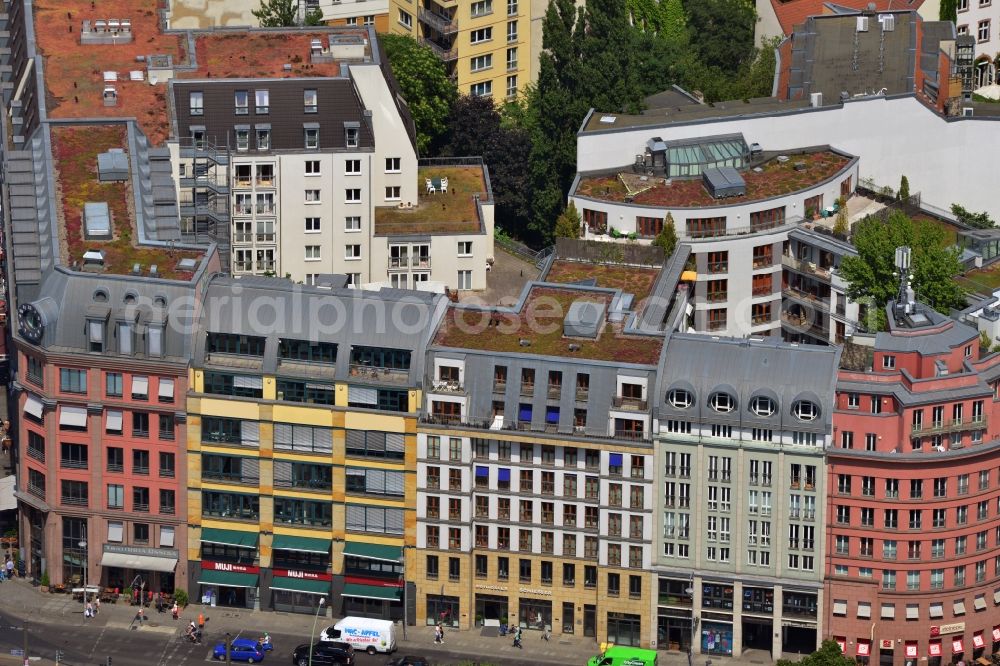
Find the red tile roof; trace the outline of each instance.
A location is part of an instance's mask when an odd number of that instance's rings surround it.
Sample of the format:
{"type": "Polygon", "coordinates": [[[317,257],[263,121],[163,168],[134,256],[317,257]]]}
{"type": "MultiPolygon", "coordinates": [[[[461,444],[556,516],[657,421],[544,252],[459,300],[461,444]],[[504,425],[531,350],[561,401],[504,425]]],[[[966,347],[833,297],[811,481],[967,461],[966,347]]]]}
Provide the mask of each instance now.
{"type": "Polygon", "coordinates": [[[832,13],[825,5],[832,4],[858,10],[866,8],[870,3],[874,2],[877,11],[900,10],[918,10],[924,0],[770,0],[774,11],[785,35],[791,35],[794,26],[803,24],[809,16],[832,13]]]}

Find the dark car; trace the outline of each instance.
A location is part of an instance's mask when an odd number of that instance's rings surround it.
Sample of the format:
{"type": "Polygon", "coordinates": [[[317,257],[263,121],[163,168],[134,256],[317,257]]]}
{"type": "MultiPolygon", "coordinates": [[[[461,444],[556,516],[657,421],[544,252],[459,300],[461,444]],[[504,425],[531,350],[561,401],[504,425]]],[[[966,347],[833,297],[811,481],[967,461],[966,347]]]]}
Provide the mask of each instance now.
{"type": "MultiPolygon", "coordinates": [[[[240,638],[236,638],[231,642],[230,651],[230,661],[244,661],[250,664],[258,663],[262,661],[264,657],[264,647],[257,641],[252,639],[240,638]]],[[[225,643],[218,643],[213,650],[213,658],[223,661],[226,657],[226,648],[225,643]]]]}
{"type": "MultiPolygon", "coordinates": [[[[354,666],[354,649],[348,643],[324,641],[315,643],[312,648],[312,666],[354,666]]],[[[302,644],[294,650],[292,662],[295,666],[309,666],[310,644],[302,644]]]]}
{"type": "Polygon", "coordinates": [[[426,658],[417,656],[405,656],[388,661],[386,666],[429,666],[429,663],[426,658]]]}

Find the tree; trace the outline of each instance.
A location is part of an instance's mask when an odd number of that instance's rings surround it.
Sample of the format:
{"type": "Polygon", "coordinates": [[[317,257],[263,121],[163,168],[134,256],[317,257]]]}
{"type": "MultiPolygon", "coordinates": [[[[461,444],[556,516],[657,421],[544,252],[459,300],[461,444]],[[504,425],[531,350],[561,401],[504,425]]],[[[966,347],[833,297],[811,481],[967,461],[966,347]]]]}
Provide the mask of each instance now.
{"type": "Polygon", "coordinates": [[[654,240],[652,244],[662,249],[665,257],[671,256],[675,251],[678,239],[672,214],[668,212],[662,228],[654,240]]]}
{"type": "Polygon", "coordinates": [[[939,20],[944,21],[949,21],[953,23],[957,23],[957,0],[941,0],[939,10],[939,20]]]}
{"type": "Polygon", "coordinates": [[[321,9],[317,8],[312,10],[307,11],[305,15],[305,26],[320,26],[324,25],[323,17],[323,13],[321,9]]]}
{"type": "Polygon", "coordinates": [[[991,342],[989,334],[984,330],[980,332],[980,337],[979,344],[982,355],[989,352],[991,348],[991,342]]]}
{"type": "Polygon", "coordinates": [[[685,8],[688,20],[689,42],[698,55],[701,61],[718,67],[725,73],[731,75],[736,74],[742,64],[753,56],[756,13],[752,3],[742,0],[685,0],[685,8]]]}
{"type": "Polygon", "coordinates": [[[990,228],[994,226],[994,222],[987,212],[974,213],[957,204],[952,204],[950,209],[960,223],[976,228],[990,228]]]}
{"type": "MultiPolygon", "coordinates": [[[[448,140],[440,153],[447,156],[481,156],[488,168],[496,209],[496,219],[503,220],[505,229],[523,237],[530,211],[530,195],[527,176],[524,166],[527,162],[530,150],[530,138],[527,131],[517,123],[506,120],[491,98],[462,95],[453,104],[448,124],[448,140]]],[[[506,107],[515,113],[520,107],[511,105],[506,107]]]]}
{"type": "Polygon", "coordinates": [[[571,200],[567,207],[558,218],[556,222],[554,233],[557,238],[579,238],[581,229],[581,217],[574,203],[571,200]]]}
{"type": "Polygon", "coordinates": [[[252,14],[258,19],[261,27],[286,27],[295,25],[297,14],[297,2],[294,0],[261,0],[261,4],[259,8],[255,10],[251,10],[252,14]]]}
{"type": "Polygon", "coordinates": [[[847,210],[846,206],[842,206],[838,210],[833,229],[834,234],[846,240],[850,234],[847,210]]]}
{"type": "Polygon", "coordinates": [[[854,660],[845,656],[836,642],[831,640],[824,640],[818,650],[796,662],[791,660],[781,659],[777,660],[777,666],[854,666],[854,660]]]}
{"type": "Polygon", "coordinates": [[[908,203],[910,198],[910,193],[908,179],[904,174],[901,177],[899,189],[897,193],[897,197],[899,201],[908,203]]]}
{"type": "Polygon", "coordinates": [[[448,76],[444,64],[429,47],[419,44],[411,37],[403,35],[383,34],[379,38],[384,47],[393,74],[412,115],[416,131],[418,152],[423,153],[430,150],[435,140],[445,131],[450,110],[457,96],[457,89],[448,76]]]}
{"type": "Polygon", "coordinates": [[[868,217],[855,225],[852,241],[858,252],[858,256],[844,257],[840,271],[848,285],[847,295],[854,300],[870,299],[871,308],[882,310],[897,295],[899,283],[895,265],[895,249],[906,245],[911,248],[911,276],[913,288],[919,300],[942,312],[964,305],[963,292],[953,278],[962,271],[957,248],[948,247],[944,230],[928,222],[916,223],[901,212],[895,211],[885,220],[868,217]]]}

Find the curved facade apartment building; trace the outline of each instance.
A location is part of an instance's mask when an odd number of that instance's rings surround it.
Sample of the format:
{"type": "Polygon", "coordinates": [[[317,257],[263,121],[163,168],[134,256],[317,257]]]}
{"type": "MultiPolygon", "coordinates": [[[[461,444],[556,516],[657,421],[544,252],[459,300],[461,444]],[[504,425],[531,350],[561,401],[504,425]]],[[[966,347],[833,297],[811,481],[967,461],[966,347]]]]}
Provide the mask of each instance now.
{"type": "Polygon", "coordinates": [[[825,616],[828,632],[847,654],[863,663],[910,664],[926,661],[931,666],[989,655],[1000,648],[1000,526],[995,409],[1000,371],[1000,356],[981,357],[977,330],[916,305],[910,314],[889,312],[890,332],[877,334],[873,351],[864,354],[848,346],[836,387],[835,440],[827,455],[828,519],[825,616]]]}
{"type": "Polygon", "coordinates": [[[756,144],[748,145],[742,133],[666,141],[651,135],[644,145],[636,145],[633,165],[597,172],[580,172],[568,196],[583,216],[585,238],[609,240],[623,237],[651,239],[659,233],[667,216],[672,216],[679,239],[691,245],[690,267],[696,274],[691,301],[693,308],[687,325],[695,331],[741,336],[779,334],[782,328],[783,261],[790,232],[826,209],[828,216],[839,197],[851,197],[858,181],[858,158],[828,147],[765,152],[756,144]]]}

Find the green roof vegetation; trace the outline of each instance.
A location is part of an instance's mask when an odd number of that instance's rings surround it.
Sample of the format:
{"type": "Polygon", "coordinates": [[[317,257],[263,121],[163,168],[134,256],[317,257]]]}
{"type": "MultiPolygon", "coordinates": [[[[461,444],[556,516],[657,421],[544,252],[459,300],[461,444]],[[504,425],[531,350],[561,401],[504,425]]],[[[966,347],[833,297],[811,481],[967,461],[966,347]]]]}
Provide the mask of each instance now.
{"type": "Polygon", "coordinates": [[[375,234],[387,236],[420,233],[474,234],[480,232],[482,227],[473,195],[479,194],[481,200],[485,200],[487,195],[483,167],[471,166],[426,166],[418,168],[418,196],[416,205],[409,209],[389,206],[376,207],[374,219],[375,234]],[[448,179],[448,192],[426,193],[426,180],[438,181],[448,179]]]}

